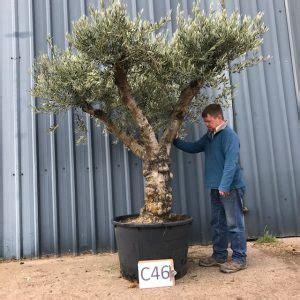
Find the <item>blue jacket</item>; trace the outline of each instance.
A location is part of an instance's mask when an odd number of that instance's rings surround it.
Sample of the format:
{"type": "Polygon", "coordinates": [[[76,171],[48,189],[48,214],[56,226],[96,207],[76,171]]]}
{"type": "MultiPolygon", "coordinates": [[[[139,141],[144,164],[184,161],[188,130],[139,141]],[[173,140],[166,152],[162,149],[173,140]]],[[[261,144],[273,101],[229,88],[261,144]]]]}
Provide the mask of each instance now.
{"type": "Polygon", "coordinates": [[[239,163],[239,155],[240,145],[238,135],[228,126],[213,136],[211,134],[207,133],[199,140],[195,142],[186,142],[181,139],[176,139],[172,142],[176,147],[186,152],[192,153],[205,152],[205,174],[204,178],[206,188],[214,189],[218,189],[221,191],[228,192],[233,189],[245,187],[245,184],[239,163]]]}

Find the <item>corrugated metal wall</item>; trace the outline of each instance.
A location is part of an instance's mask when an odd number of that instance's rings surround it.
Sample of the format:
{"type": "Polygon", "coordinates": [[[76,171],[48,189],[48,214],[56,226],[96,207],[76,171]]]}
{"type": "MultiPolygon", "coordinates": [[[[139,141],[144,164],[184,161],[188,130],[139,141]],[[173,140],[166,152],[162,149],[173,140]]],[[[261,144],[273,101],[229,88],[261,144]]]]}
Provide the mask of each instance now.
{"type": "MultiPolygon", "coordinates": [[[[50,34],[58,46],[65,47],[64,33],[71,30],[72,22],[87,11],[88,4],[99,6],[98,1],[76,0],[14,0],[1,2],[0,21],[1,44],[0,51],[1,62],[0,143],[0,257],[37,256],[47,254],[76,253],[88,250],[95,252],[115,248],[113,228],[109,222],[114,216],[137,212],[143,203],[143,179],[141,175],[141,162],[120,144],[115,145],[109,135],[103,135],[87,116],[88,140],[86,145],[74,146],[73,115],[69,111],[64,117],[35,115],[30,108],[37,101],[27,94],[32,84],[29,72],[35,55],[47,52],[46,36],[50,34]],[[61,126],[55,135],[47,133],[47,129],[58,117],[61,126]]],[[[300,207],[298,199],[300,195],[300,162],[297,158],[297,151],[300,147],[299,121],[298,117],[284,1],[229,0],[225,2],[229,11],[235,8],[240,9],[242,13],[254,14],[259,10],[265,11],[265,21],[271,30],[266,35],[263,53],[273,55],[272,60],[233,77],[232,81],[239,84],[234,106],[236,113],[236,128],[241,139],[241,159],[248,185],[247,207],[251,210],[247,217],[248,235],[252,237],[262,234],[266,224],[271,231],[280,236],[300,234],[300,218],[296,218],[300,207]]],[[[192,242],[208,243],[210,239],[209,213],[210,209],[209,196],[203,187],[203,156],[187,154],[173,148],[172,152],[174,180],[174,211],[187,213],[193,216],[192,242]]],[[[127,0],[128,10],[132,18],[143,7],[145,18],[156,20],[180,3],[187,13],[191,10],[193,0],[127,0]]],[[[195,140],[206,130],[202,127],[190,126],[188,140],[195,140]]],[[[203,8],[207,10],[210,0],[200,2],[203,8]]],[[[169,29],[174,30],[175,23],[173,18],[169,29]]],[[[226,114],[231,121],[231,109],[226,114]]]]}
{"type": "Polygon", "coordinates": [[[272,54],[273,59],[248,70],[233,78],[233,81],[239,85],[239,90],[236,98],[237,128],[241,141],[241,158],[248,185],[248,203],[252,212],[247,216],[249,235],[258,236],[265,225],[279,236],[300,234],[300,219],[298,215],[300,207],[300,161],[299,157],[300,141],[300,122],[297,110],[297,102],[293,74],[286,11],[284,1],[277,0],[275,1],[243,1],[235,2],[236,6],[244,13],[253,15],[259,10],[265,12],[264,21],[271,30],[266,34],[262,50],[263,54],[272,54]]]}

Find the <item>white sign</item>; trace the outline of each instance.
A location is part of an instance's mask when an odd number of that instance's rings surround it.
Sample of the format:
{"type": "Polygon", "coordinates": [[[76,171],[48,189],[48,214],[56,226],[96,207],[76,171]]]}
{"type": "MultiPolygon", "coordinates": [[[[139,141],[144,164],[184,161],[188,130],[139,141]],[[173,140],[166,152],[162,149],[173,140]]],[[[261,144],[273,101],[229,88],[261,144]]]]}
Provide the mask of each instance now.
{"type": "Polygon", "coordinates": [[[175,286],[175,277],[176,273],[174,269],[174,264],[173,259],[164,259],[162,260],[154,260],[140,261],[138,262],[139,284],[139,288],[145,288],[164,287],[175,286]]]}

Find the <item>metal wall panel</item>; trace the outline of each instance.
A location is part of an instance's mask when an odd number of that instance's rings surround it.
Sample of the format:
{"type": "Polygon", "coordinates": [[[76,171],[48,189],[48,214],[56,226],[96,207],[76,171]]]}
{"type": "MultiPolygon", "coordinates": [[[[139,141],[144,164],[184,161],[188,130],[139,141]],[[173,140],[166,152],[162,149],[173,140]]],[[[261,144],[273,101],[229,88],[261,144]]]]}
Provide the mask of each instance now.
{"type": "MultiPolygon", "coordinates": [[[[113,228],[110,221],[114,216],[138,212],[143,203],[143,180],[140,160],[134,156],[121,144],[114,144],[111,136],[102,133],[103,129],[95,126],[87,115],[86,122],[88,129],[88,142],[84,145],[75,146],[73,112],[69,111],[63,116],[34,115],[30,107],[38,101],[27,94],[32,85],[29,72],[35,56],[48,51],[46,40],[48,35],[53,36],[54,43],[61,47],[67,47],[64,35],[72,29],[72,22],[82,14],[86,14],[90,3],[99,7],[99,1],[75,0],[14,0],[1,3],[0,20],[1,52],[0,150],[0,257],[40,256],[47,254],[78,253],[84,251],[94,252],[115,249],[113,228]],[[56,134],[47,134],[47,128],[57,120],[61,125],[56,134]]],[[[245,172],[248,186],[247,205],[250,211],[246,218],[249,237],[261,236],[266,224],[273,233],[280,236],[300,234],[300,222],[296,215],[299,210],[300,187],[296,184],[300,179],[300,161],[297,157],[297,150],[300,146],[299,121],[297,114],[296,98],[284,1],[227,0],[225,4],[228,10],[238,9],[243,13],[254,14],[259,10],[265,11],[265,20],[270,29],[265,38],[263,53],[274,55],[272,60],[232,77],[232,81],[239,84],[235,99],[236,125],[241,141],[241,162],[245,172]]],[[[188,154],[172,148],[172,160],[174,203],[174,211],[193,215],[192,243],[208,243],[210,239],[210,212],[209,193],[203,188],[203,175],[204,157],[200,154],[188,154]]],[[[176,10],[177,4],[181,4],[187,15],[191,12],[192,0],[126,0],[130,17],[135,17],[138,11],[143,7],[145,19],[157,20],[168,10],[176,10]]],[[[187,140],[197,140],[206,129],[201,125],[189,127],[187,140]]],[[[202,8],[208,10],[211,1],[201,1],[202,8]]],[[[173,15],[169,27],[171,31],[175,31],[175,20],[173,15]]],[[[232,112],[230,108],[225,114],[232,124],[232,112]]]]}
{"type": "Polygon", "coordinates": [[[275,1],[235,1],[231,7],[240,9],[242,13],[253,15],[258,11],[265,12],[264,20],[270,31],[265,35],[262,53],[272,55],[273,59],[241,73],[240,76],[234,76],[233,81],[239,84],[239,90],[236,97],[237,125],[237,130],[241,139],[241,157],[248,185],[248,204],[250,212],[247,218],[248,229],[251,236],[260,235],[266,225],[273,232],[280,236],[300,234],[300,220],[297,214],[300,208],[300,187],[298,183],[300,179],[300,162],[299,158],[300,136],[299,132],[300,122],[297,113],[297,105],[292,66],[288,28],[284,1],[277,0],[275,1]]]}

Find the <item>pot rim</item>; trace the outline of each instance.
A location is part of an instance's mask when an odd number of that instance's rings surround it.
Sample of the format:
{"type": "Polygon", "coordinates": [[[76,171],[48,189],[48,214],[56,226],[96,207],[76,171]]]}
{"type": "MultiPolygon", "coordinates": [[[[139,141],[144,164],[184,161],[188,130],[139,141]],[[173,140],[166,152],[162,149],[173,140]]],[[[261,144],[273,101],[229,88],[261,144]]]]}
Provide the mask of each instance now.
{"type": "Polygon", "coordinates": [[[119,222],[129,217],[136,217],[140,215],[138,214],[130,214],[128,215],[123,215],[116,217],[111,221],[114,226],[117,227],[117,226],[122,227],[126,227],[145,228],[166,227],[171,227],[184,225],[189,224],[193,222],[193,218],[187,215],[183,214],[178,214],[178,215],[187,217],[187,219],[183,220],[170,222],[160,223],[141,224],[129,223],[125,223],[119,222]]]}

